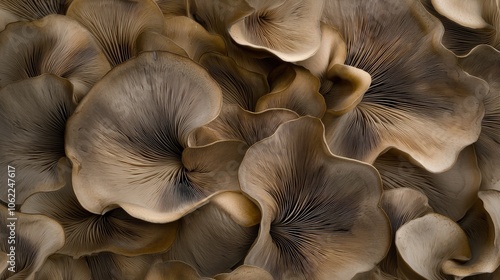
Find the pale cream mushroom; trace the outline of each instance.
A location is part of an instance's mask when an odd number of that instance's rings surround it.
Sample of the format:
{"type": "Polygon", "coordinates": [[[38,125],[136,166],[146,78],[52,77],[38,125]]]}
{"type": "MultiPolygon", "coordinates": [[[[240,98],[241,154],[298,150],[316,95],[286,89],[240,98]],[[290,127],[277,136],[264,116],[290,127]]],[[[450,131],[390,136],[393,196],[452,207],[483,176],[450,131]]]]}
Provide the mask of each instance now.
{"type": "Polygon", "coordinates": [[[73,88],[70,82],[65,79],[49,74],[43,75],[10,84],[0,90],[0,166],[11,166],[18,171],[16,177],[10,178],[7,171],[0,173],[0,179],[2,183],[0,189],[0,201],[10,202],[7,189],[11,186],[15,191],[15,204],[22,204],[26,198],[34,193],[52,191],[62,188],[65,183],[65,173],[69,173],[71,169],[69,162],[65,156],[64,141],[64,135],[67,120],[75,109],[76,105],[73,100],[73,88]]]}
{"type": "Polygon", "coordinates": [[[408,154],[417,162],[431,172],[443,172],[453,165],[462,149],[478,140],[481,128],[481,121],[484,114],[483,99],[487,92],[487,86],[485,82],[469,75],[460,69],[456,57],[441,45],[442,27],[439,22],[428,13],[418,0],[399,1],[395,0],[376,0],[367,2],[360,0],[354,1],[326,1],[322,20],[339,31],[347,45],[346,65],[362,69],[371,76],[371,84],[358,105],[352,110],[336,118],[325,121],[329,146],[334,154],[373,163],[378,156],[389,148],[395,148],[408,154]]]}
{"type": "Polygon", "coordinates": [[[0,89],[11,83],[46,73],[53,74],[67,79],[73,84],[75,100],[79,101],[98,80],[109,71],[110,66],[101,50],[90,33],[77,22],[67,17],[59,15],[49,15],[39,20],[28,22],[11,23],[4,31],[0,32],[0,81],[0,89]]]}
{"type": "Polygon", "coordinates": [[[67,16],[75,19],[88,29],[95,37],[106,56],[109,62],[113,67],[124,62],[137,54],[136,45],[136,41],[138,37],[142,32],[150,31],[161,33],[164,31],[164,19],[161,11],[153,0],[130,0],[126,1],[118,0],[73,0],[67,11],[67,16]]]}
{"type": "Polygon", "coordinates": [[[370,270],[385,256],[390,244],[390,225],[385,215],[378,205],[381,193],[380,177],[374,168],[361,162],[338,157],[331,154],[325,142],[323,126],[317,118],[303,117],[282,124],[272,136],[260,141],[248,149],[239,171],[239,175],[242,191],[257,202],[262,212],[259,236],[245,259],[245,264],[257,266],[271,273],[276,280],[285,279],[350,279],[358,273],[370,270]]]}
{"type": "Polygon", "coordinates": [[[255,11],[232,24],[229,28],[229,34],[238,44],[268,51],[272,53],[284,61],[291,62],[302,61],[314,55],[319,49],[321,42],[321,38],[320,19],[323,8],[323,0],[308,0],[304,1],[294,0],[287,1],[283,0],[263,1],[265,0],[246,0],[255,11]]]}
{"type": "Polygon", "coordinates": [[[68,122],[66,151],[73,164],[73,184],[76,196],[83,207],[93,213],[100,214],[120,206],[133,217],[152,222],[161,223],[174,221],[207,202],[210,196],[222,191],[239,190],[237,170],[247,145],[240,141],[220,141],[203,147],[187,147],[188,135],[196,128],[205,125],[217,117],[223,102],[220,88],[204,69],[189,59],[170,53],[151,52],[143,54],[115,68],[95,86],[68,122]]]}
{"type": "Polygon", "coordinates": [[[463,230],[454,222],[448,218],[438,214],[432,213],[413,220],[402,226],[396,233],[395,242],[400,259],[399,272],[402,278],[416,280],[425,279],[429,280],[456,279],[451,273],[455,265],[462,263],[470,259],[471,253],[467,238],[463,230]]]}

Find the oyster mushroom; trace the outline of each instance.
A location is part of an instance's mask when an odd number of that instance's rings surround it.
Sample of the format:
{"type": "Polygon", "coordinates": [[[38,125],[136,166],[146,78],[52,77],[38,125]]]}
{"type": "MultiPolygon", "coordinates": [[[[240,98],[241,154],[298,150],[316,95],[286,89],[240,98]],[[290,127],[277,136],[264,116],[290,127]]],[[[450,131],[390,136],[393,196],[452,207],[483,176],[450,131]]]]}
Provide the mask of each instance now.
{"type": "Polygon", "coordinates": [[[469,75],[459,68],[456,57],[441,45],[442,27],[437,20],[430,15],[417,0],[402,1],[388,0],[375,0],[368,3],[357,1],[326,1],[322,20],[337,29],[342,34],[347,46],[346,65],[362,69],[371,76],[371,84],[358,105],[352,110],[338,117],[325,121],[329,146],[334,154],[373,163],[380,154],[390,148],[395,148],[408,154],[417,162],[431,172],[441,172],[450,168],[456,160],[460,151],[477,140],[480,132],[481,120],[484,114],[483,99],[487,92],[487,86],[485,82],[469,75]]]}
{"type": "Polygon", "coordinates": [[[246,0],[255,11],[232,24],[229,28],[229,34],[238,44],[268,51],[284,61],[290,62],[301,61],[310,57],[316,53],[320,46],[321,40],[320,19],[323,7],[323,0],[310,0],[304,1],[292,0],[288,1],[280,0],[267,1],[257,0],[246,0]]]}
{"type": "Polygon", "coordinates": [[[132,280],[144,280],[153,262],[154,264],[158,259],[158,255],[144,255],[132,257],[123,256],[116,254],[108,253],[104,252],[99,254],[85,257],[84,258],[91,272],[91,279],[109,279],[132,280]]]}
{"type": "Polygon", "coordinates": [[[260,213],[257,207],[245,197],[240,194],[239,200],[234,197],[217,197],[225,194],[224,193],[214,196],[215,202],[207,204],[186,216],[181,219],[178,234],[170,250],[164,254],[163,260],[177,260],[185,262],[192,266],[202,276],[212,276],[226,271],[243,260],[257,235],[258,227],[256,225],[260,220],[260,213]]]}
{"type": "Polygon", "coordinates": [[[500,70],[500,52],[490,46],[482,45],[477,47],[466,56],[460,58],[460,64],[464,70],[488,82],[490,89],[484,100],[485,111],[485,115],[482,121],[482,129],[478,141],[474,144],[478,158],[478,164],[482,174],[481,189],[486,190],[491,189],[500,190],[500,78],[498,74],[500,70]]]}
{"type": "Polygon", "coordinates": [[[268,78],[271,89],[270,93],[263,96],[257,101],[256,108],[257,112],[275,108],[284,108],[292,110],[302,116],[308,115],[321,118],[325,112],[326,108],[325,101],[319,92],[320,83],[318,78],[313,75],[307,70],[301,67],[288,64],[282,64],[270,73],[268,78]]]}
{"type": "Polygon", "coordinates": [[[23,22],[13,23],[0,33],[0,79],[0,89],[11,83],[46,73],[53,74],[67,79],[73,84],[75,100],[79,101],[100,78],[109,71],[110,66],[105,57],[90,33],[77,22],[67,17],[59,15],[49,15],[41,19],[30,22],[23,22]]]}
{"type": "Polygon", "coordinates": [[[187,147],[188,135],[196,128],[204,125],[216,118],[220,111],[222,100],[220,88],[205,70],[191,60],[169,53],[144,53],[114,69],[94,87],[68,123],[66,152],[73,164],[73,184],[76,196],[83,207],[93,213],[100,214],[120,206],[133,217],[156,223],[164,223],[176,220],[208,201],[209,197],[219,192],[239,189],[237,169],[245,151],[245,144],[240,141],[220,141],[203,147],[187,147]]]}
{"type": "Polygon", "coordinates": [[[467,238],[463,230],[454,222],[448,218],[438,214],[432,213],[413,220],[402,226],[396,233],[395,242],[400,259],[400,264],[399,269],[403,276],[409,279],[426,279],[430,280],[447,279],[455,279],[450,270],[455,264],[464,262],[470,259],[471,253],[467,238]]]}
{"type": "Polygon", "coordinates": [[[75,259],[69,256],[62,255],[58,254],[54,254],[47,258],[47,259],[39,271],[35,275],[35,280],[43,280],[47,279],[56,280],[86,280],[91,279],[91,275],[90,270],[86,262],[83,258],[75,259]]]}
{"type": "Polygon", "coordinates": [[[83,256],[105,251],[127,256],[157,253],[165,251],[170,247],[175,238],[177,230],[177,223],[159,224],[152,224],[132,217],[119,208],[110,211],[103,215],[99,215],[88,212],[80,205],[73,191],[71,184],[67,184],[64,188],[54,192],[35,194],[28,198],[20,209],[24,213],[45,215],[61,224],[65,232],[66,240],[64,246],[57,252],[77,258],[83,256]]]}
{"type": "Polygon", "coordinates": [[[41,268],[47,257],[54,253],[64,245],[65,237],[62,227],[55,221],[47,217],[40,215],[32,215],[16,212],[12,212],[4,206],[0,204],[0,225],[3,229],[0,232],[0,253],[6,253],[9,261],[7,268],[0,275],[0,279],[25,280],[30,280],[34,279],[35,273],[41,268]],[[7,218],[18,218],[15,220],[11,220],[7,218]],[[8,242],[8,240],[15,240],[15,242],[8,242]]]}
{"type": "MultiPolygon", "coordinates": [[[[412,220],[433,212],[432,208],[429,206],[427,197],[422,193],[416,190],[408,188],[398,188],[396,189],[385,190],[382,195],[381,206],[387,215],[391,223],[392,235],[394,236],[400,227],[412,220]]],[[[393,276],[397,276],[398,264],[397,250],[393,241],[386,257],[382,261],[379,265],[382,271],[373,271],[369,273],[375,277],[378,273],[383,280],[384,272],[388,273],[393,276]]],[[[358,276],[362,279],[361,275],[358,276]]]]}
{"type": "Polygon", "coordinates": [[[477,193],[479,190],[481,179],[481,174],[477,162],[476,153],[471,145],[461,152],[456,162],[449,170],[439,173],[432,173],[419,166],[414,164],[408,156],[395,150],[391,150],[382,155],[375,161],[374,165],[381,175],[384,189],[395,189],[403,187],[414,189],[419,191],[427,196],[429,200],[429,205],[433,208],[435,212],[447,216],[456,222],[463,217],[470,207],[472,207],[477,199],[477,193]]]}
{"type": "Polygon", "coordinates": [[[213,121],[206,125],[195,130],[190,136],[190,144],[199,146],[206,145],[221,140],[241,140],[250,146],[263,139],[272,135],[281,124],[298,117],[296,113],[290,110],[282,109],[272,109],[256,113],[249,112],[236,105],[225,105],[222,110],[220,115],[213,121]]]}
{"type": "Polygon", "coordinates": [[[73,0],[67,11],[67,16],[75,19],[90,31],[95,37],[101,48],[105,54],[110,64],[114,67],[137,55],[136,42],[139,35],[143,32],[150,31],[160,33],[164,32],[164,21],[163,14],[153,0],[131,0],[127,1],[115,0],[73,0]]]}
{"type": "Polygon", "coordinates": [[[8,23],[19,21],[31,21],[39,19],[51,14],[64,14],[72,0],[47,0],[42,2],[35,0],[5,0],[0,3],[0,31],[2,31],[8,23]]]}
{"type": "Polygon", "coordinates": [[[245,259],[245,264],[257,266],[271,273],[275,279],[350,279],[357,273],[371,270],[385,255],[390,243],[390,233],[389,224],[385,215],[378,205],[381,193],[380,177],[374,168],[360,162],[334,156],[330,152],[324,140],[324,128],[318,119],[310,117],[304,117],[284,123],[278,128],[275,134],[257,143],[248,149],[239,171],[239,175],[242,191],[257,202],[262,212],[259,236],[245,259]]]}
{"type": "Polygon", "coordinates": [[[189,57],[190,58],[195,61],[199,61],[202,55],[206,53],[213,52],[224,54],[226,54],[226,47],[223,38],[216,34],[211,34],[195,21],[185,16],[177,16],[169,18],[165,18],[165,22],[166,28],[164,34],[175,43],[185,50],[189,57]]]}
{"type": "Polygon", "coordinates": [[[72,95],[73,87],[69,81],[50,74],[44,74],[37,77],[10,84],[0,90],[0,165],[7,169],[8,165],[18,170],[16,178],[9,178],[7,172],[0,172],[1,188],[0,200],[8,202],[7,183],[14,184],[16,203],[21,205],[27,197],[35,193],[57,190],[64,186],[64,174],[71,169],[65,156],[64,145],[64,135],[67,120],[75,109],[76,105],[73,100],[72,95]]]}
{"type": "Polygon", "coordinates": [[[218,83],[221,87],[223,95],[224,104],[235,104],[248,111],[255,111],[255,107],[258,99],[269,92],[269,86],[264,75],[247,70],[237,65],[233,59],[218,53],[211,52],[201,56],[199,63],[206,68],[209,73],[218,83]]]}

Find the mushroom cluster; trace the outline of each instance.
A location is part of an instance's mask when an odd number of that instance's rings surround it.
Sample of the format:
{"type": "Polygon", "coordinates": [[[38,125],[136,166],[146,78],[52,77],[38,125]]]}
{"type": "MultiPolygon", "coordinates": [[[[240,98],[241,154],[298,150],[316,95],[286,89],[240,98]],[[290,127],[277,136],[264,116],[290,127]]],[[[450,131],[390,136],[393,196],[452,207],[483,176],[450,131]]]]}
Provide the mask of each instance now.
{"type": "Polygon", "coordinates": [[[500,279],[500,1],[494,0],[46,0],[0,0],[0,280],[54,280],[273,279],[277,280],[386,279],[500,279]]]}

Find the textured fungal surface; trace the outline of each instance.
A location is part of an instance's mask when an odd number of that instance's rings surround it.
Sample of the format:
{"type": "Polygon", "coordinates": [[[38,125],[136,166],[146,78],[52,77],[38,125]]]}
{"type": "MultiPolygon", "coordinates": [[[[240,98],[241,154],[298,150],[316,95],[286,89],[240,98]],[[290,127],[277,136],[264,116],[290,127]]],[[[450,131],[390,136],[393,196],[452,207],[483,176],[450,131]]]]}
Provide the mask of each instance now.
{"type": "Polygon", "coordinates": [[[500,274],[500,1],[493,0],[0,0],[0,280],[268,280],[397,280],[498,279],[500,274]]]}

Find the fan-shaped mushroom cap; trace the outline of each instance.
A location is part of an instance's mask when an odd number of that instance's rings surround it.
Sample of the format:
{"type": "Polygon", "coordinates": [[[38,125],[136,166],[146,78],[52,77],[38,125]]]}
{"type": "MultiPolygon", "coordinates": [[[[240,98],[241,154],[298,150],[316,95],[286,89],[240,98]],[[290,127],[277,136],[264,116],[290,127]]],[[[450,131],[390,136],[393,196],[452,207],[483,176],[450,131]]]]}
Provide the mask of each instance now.
{"type": "Polygon", "coordinates": [[[10,84],[0,90],[0,165],[7,169],[8,165],[19,170],[15,178],[9,178],[7,172],[0,172],[1,188],[0,200],[8,202],[8,183],[15,185],[17,204],[22,204],[27,197],[34,193],[52,191],[64,187],[64,173],[71,169],[65,156],[64,147],[64,134],[67,120],[76,107],[72,95],[73,87],[69,81],[49,74],[45,74],[41,76],[10,84]]]}
{"type": "Polygon", "coordinates": [[[500,190],[500,77],[498,73],[500,73],[500,52],[490,46],[482,45],[475,48],[469,55],[460,58],[460,63],[464,70],[471,74],[483,79],[490,85],[490,90],[484,99],[485,115],[482,121],[482,129],[478,141],[474,144],[478,158],[478,162],[482,175],[481,189],[485,190],[490,189],[500,190]]]}
{"type": "Polygon", "coordinates": [[[313,75],[307,70],[301,67],[288,64],[282,64],[270,73],[268,78],[271,89],[270,93],[261,97],[256,104],[256,112],[274,108],[284,108],[292,110],[303,116],[308,115],[321,118],[325,112],[326,108],[325,101],[319,92],[320,83],[318,78],[313,75]]]}
{"type": "Polygon", "coordinates": [[[325,124],[327,131],[327,140],[333,153],[371,163],[383,152],[389,148],[393,147],[406,153],[431,172],[441,172],[451,167],[462,149],[476,141],[479,135],[481,120],[484,114],[482,100],[487,91],[487,84],[479,79],[470,76],[458,67],[456,58],[441,45],[442,27],[437,20],[430,15],[417,0],[400,1],[396,0],[376,0],[366,3],[361,0],[354,1],[326,1],[323,21],[339,30],[347,45],[347,56],[345,64],[364,70],[371,75],[371,85],[355,109],[325,124]]]}
{"type": "Polygon", "coordinates": [[[202,278],[195,269],[188,264],[180,261],[167,261],[163,262],[159,262],[153,265],[146,276],[145,280],[159,280],[157,279],[166,280],[180,280],[178,279],[187,280],[196,280],[209,279],[207,278],[202,278]]]}
{"type": "Polygon", "coordinates": [[[68,8],[67,15],[77,20],[93,34],[106,56],[108,60],[113,67],[124,62],[137,54],[136,45],[136,41],[138,37],[142,32],[149,31],[160,33],[164,32],[164,21],[163,14],[153,0],[129,0],[125,1],[119,0],[73,0],[72,4],[68,8]]]}
{"type": "Polygon", "coordinates": [[[169,248],[175,239],[177,228],[177,223],[161,224],[153,224],[133,218],[127,214],[120,208],[112,210],[103,215],[96,215],[85,210],[78,201],[70,184],[62,189],[54,192],[35,194],[28,198],[22,206],[21,211],[25,213],[36,214],[41,214],[53,219],[63,226],[66,238],[65,246],[57,252],[63,254],[78,257],[104,251],[130,256],[163,252],[169,248]]]}
{"type": "Polygon", "coordinates": [[[375,267],[375,268],[367,272],[358,273],[355,277],[352,278],[352,280],[399,280],[399,278],[383,272],[379,267],[375,267]]]}
{"type": "Polygon", "coordinates": [[[408,156],[395,150],[392,150],[382,155],[375,161],[374,165],[381,175],[384,189],[395,189],[403,187],[415,189],[423,193],[428,197],[430,206],[438,213],[442,214],[456,221],[462,218],[470,207],[475,203],[481,180],[481,174],[477,164],[476,155],[472,146],[463,150],[460,154],[455,164],[447,171],[440,173],[432,173],[412,163],[408,156]]]}
{"type": "Polygon", "coordinates": [[[31,21],[39,19],[51,14],[64,14],[68,6],[72,0],[46,0],[42,1],[34,0],[4,0],[0,2],[0,31],[2,31],[8,23],[19,21],[31,21]]]}
{"type": "Polygon", "coordinates": [[[476,29],[481,28],[487,27],[489,24],[483,19],[482,15],[484,0],[470,0],[466,1],[454,0],[430,0],[433,6],[437,12],[451,20],[463,26],[476,29]]]}
{"type": "Polygon", "coordinates": [[[144,255],[132,257],[128,257],[110,253],[98,253],[100,254],[89,256],[84,258],[91,272],[91,279],[103,279],[138,280],[144,280],[153,262],[154,264],[158,259],[158,255],[144,255]]]}
{"type": "Polygon", "coordinates": [[[67,17],[59,15],[51,15],[32,22],[21,22],[10,24],[0,35],[0,83],[0,89],[13,82],[49,73],[65,78],[72,82],[74,89],[75,100],[81,99],[95,82],[101,78],[110,68],[103,54],[89,32],[75,21],[67,17]]]}
{"type": "MultiPolygon", "coordinates": [[[[237,219],[233,219],[236,209],[223,209],[216,203],[209,203],[182,218],[177,236],[170,250],[166,252],[163,258],[165,260],[179,260],[187,263],[194,267],[201,276],[210,276],[226,271],[234,266],[244,258],[257,235],[258,226],[247,227],[237,224],[237,219]]],[[[255,213],[253,209],[251,213],[255,213]]]]}
{"type": "Polygon", "coordinates": [[[342,65],[346,59],[347,51],[346,45],[340,33],[332,27],[324,23],[321,23],[321,42],[319,50],[311,57],[303,61],[296,62],[296,64],[303,66],[316,76],[321,78],[336,64],[342,65]]]}
{"type": "MultiPolygon", "coordinates": [[[[422,193],[416,190],[408,188],[399,188],[395,189],[385,190],[382,195],[381,206],[387,215],[391,223],[392,235],[394,236],[399,228],[408,222],[412,220],[433,212],[432,208],[429,206],[427,197],[422,193]]],[[[395,276],[397,275],[398,262],[397,259],[397,250],[393,241],[387,255],[381,263],[379,264],[383,271],[395,276]]],[[[372,274],[374,279],[377,274],[382,274],[380,277],[382,278],[383,272],[377,273],[375,270],[372,274]]]]}
{"type": "Polygon", "coordinates": [[[73,163],[73,184],[76,196],[84,208],[93,213],[100,214],[119,205],[132,216],[151,222],[168,222],[176,220],[206,202],[210,196],[221,191],[238,190],[237,169],[245,151],[245,144],[240,141],[221,141],[202,147],[187,148],[188,135],[196,128],[208,123],[218,116],[222,103],[222,95],[219,87],[203,68],[190,60],[173,54],[152,52],[145,53],[114,69],[94,87],[68,123],[66,152],[73,163]]]}
{"type": "Polygon", "coordinates": [[[493,273],[500,265],[500,213],[499,209],[500,197],[500,192],[493,190],[488,191],[480,191],[478,195],[480,199],[476,204],[459,223],[468,237],[472,253],[470,261],[460,263],[452,263],[448,268],[449,272],[459,277],[464,277],[484,273],[493,273]]]}
{"type": "Polygon", "coordinates": [[[388,220],[378,205],[381,193],[380,177],[374,168],[360,162],[334,156],[330,153],[324,139],[324,128],[318,119],[310,117],[304,117],[284,123],[278,128],[275,134],[250,147],[240,167],[239,176],[242,190],[257,202],[262,212],[262,219],[258,238],[245,259],[245,264],[258,266],[270,272],[275,279],[350,279],[357,273],[369,270],[385,256],[390,243],[390,230],[388,220]]]}
{"type": "Polygon", "coordinates": [[[247,70],[237,65],[233,59],[220,54],[211,52],[205,54],[200,58],[199,63],[206,68],[209,73],[218,83],[221,87],[223,95],[224,104],[235,104],[246,110],[255,111],[255,107],[258,99],[269,92],[269,86],[264,75],[247,70]]]}
{"type": "Polygon", "coordinates": [[[203,54],[211,52],[216,52],[226,54],[226,47],[223,38],[218,35],[210,33],[206,30],[197,22],[185,16],[177,16],[169,18],[165,18],[165,24],[166,28],[164,34],[182,48],[183,48],[191,59],[198,62],[203,54]]]}
{"type": "Polygon", "coordinates": [[[245,265],[240,265],[236,269],[229,273],[222,273],[215,276],[214,277],[215,280],[238,280],[242,279],[251,280],[273,280],[272,275],[268,272],[260,268],[255,266],[245,265]]]}
{"type": "Polygon", "coordinates": [[[471,254],[467,238],[463,230],[454,222],[448,218],[438,214],[432,213],[413,220],[402,226],[396,233],[395,243],[400,257],[400,271],[407,279],[426,279],[430,280],[447,279],[455,279],[450,274],[449,268],[454,266],[454,264],[469,260],[471,254]]]}
{"type": "Polygon", "coordinates": [[[58,223],[51,219],[41,215],[32,215],[20,213],[9,209],[0,204],[0,225],[2,229],[0,232],[0,252],[6,253],[9,261],[12,261],[4,271],[0,275],[0,279],[22,279],[29,280],[34,279],[34,274],[41,268],[47,257],[54,253],[64,245],[64,233],[62,228],[58,223]],[[14,266],[15,273],[8,268],[14,266]],[[8,240],[15,240],[15,242],[8,242],[8,240]],[[16,221],[10,219],[16,218],[16,221]]]}
{"type": "Polygon", "coordinates": [[[266,1],[260,0],[246,0],[255,10],[253,13],[240,19],[229,28],[229,32],[232,38],[239,44],[253,48],[266,50],[277,56],[284,61],[292,62],[305,60],[313,55],[318,51],[321,41],[320,19],[324,0],[308,0],[304,1],[294,0],[285,1],[281,0],[266,1]]]}
{"type": "Polygon", "coordinates": [[[54,254],[49,257],[45,262],[41,268],[35,275],[35,280],[87,280],[91,279],[91,275],[90,270],[86,262],[83,258],[77,259],[71,258],[73,257],[58,254],[54,254]]]}
{"type": "Polygon", "coordinates": [[[236,105],[225,105],[222,110],[220,115],[213,121],[206,125],[195,130],[190,136],[190,142],[194,145],[205,145],[220,140],[241,140],[250,146],[263,139],[272,135],[281,124],[298,117],[296,113],[290,110],[282,109],[272,109],[256,113],[249,112],[236,105]]]}

